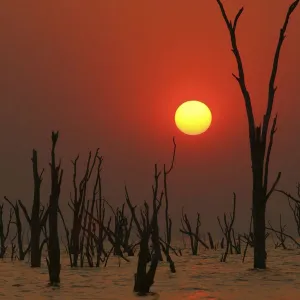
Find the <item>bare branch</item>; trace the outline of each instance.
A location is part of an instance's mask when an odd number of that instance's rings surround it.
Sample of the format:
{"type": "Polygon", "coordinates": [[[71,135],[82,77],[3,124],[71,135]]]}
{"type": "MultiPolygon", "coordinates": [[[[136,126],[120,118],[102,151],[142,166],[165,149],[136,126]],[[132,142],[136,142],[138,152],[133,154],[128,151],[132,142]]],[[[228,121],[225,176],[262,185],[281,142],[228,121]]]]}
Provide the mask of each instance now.
{"type": "Polygon", "coordinates": [[[285,195],[286,196],[290,199],[299,204],[300,204],[300,201],[295,198],[295,197],[288,193],[282,190],[276,189],[273,190],[275,191],[285,195]]]}
{"type": "Polygon", "coordinates": [[[239,84],[244,98],[246,109],[248,121],[249,129],[249,133],[251,140],[254,138],[255,130],[255,124],[250,95],[247,89],[246,85],[244,72],[242,60],[237,46],[235,31],[236,29],[237,23],[243,11],[243,8],[240,9],[236,16],[233,24],[228,18],[225,10],[221,0],[216,0],[220,8],[223,18],[224,19],[230,34],[232,49],[232,51],[236,59],[237,64],[238,68],[239,76],[238,78],[235,74],[234,76],[237,80],[239,84]]]}
{"type": "Polygon", "coordinates": [[[265,163],[264,170],[264,184],[263,182],[265,192],[267,192],[268,178],[270,157],[271,155],[272,145],[273,147],[273,141],[274,135],[277,129],[276,130],[277,114],[273,120],[273,123],[272,128],[270,134],[270,140],[268,146],[265,163]]]}
{"type": "Polygon", "coordinates": [[[263,140],[266,140],[267,133],[268,131],[269,121],[271,116],[276,88],[275,86],[274,86],[278,68],[278,65],[280,54],[284,39],[285,39],[285,35],[290,18],[291,15],[299,3],[300,0],[295,0],[290,6],[286,15],[285,20],[283,26],[280,30],[279,38],[273,61],[273,65],[270,78],[269,85],[268,101],[265,115],[264,116],[262,135],[263,140]]]}

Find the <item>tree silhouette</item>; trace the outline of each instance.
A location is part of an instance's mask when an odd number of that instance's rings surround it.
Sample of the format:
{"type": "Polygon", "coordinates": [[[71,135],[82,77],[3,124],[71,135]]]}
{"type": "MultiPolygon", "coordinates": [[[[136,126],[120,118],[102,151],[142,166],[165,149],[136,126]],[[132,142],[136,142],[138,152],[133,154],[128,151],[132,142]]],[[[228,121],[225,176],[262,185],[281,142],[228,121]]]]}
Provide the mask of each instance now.
{"type": "Polygon", "coordinates": [[[268,189],[269,169],[269,165],[274,135],[276,131],[277,114],[273,119],[271,130],[269,130],[269,126],[271,117],[276,90],[275,81],[277,73],[280,54],[289,20],[291,15],[299,3],[300,0],[294,1],[290,6],[287,12],[283,26],[280,31],[279,39],[275,53],[273,63],[269,84],[267,105],[265,113],[262,121],[262,125],[257,125],[253,113],[251,99],[246,84],[242,61],[236,40],[236,29],[239,18],[243,12],[243,7],[238,11],[233,22],[229,20],[221,0],[217,0],[220,9],[230,35],[232,50],[236,60],[238,69],[238,75],[232,74],[239,84],[245,103],[248,123],[252,170],[252,209],[253,223],[254,245],[254,268],[266,269],[265,222],[265,216],[267,200],[269,199],[281,177],[281,172],[278,173],[277,177],[272,186],[268,189]]]}

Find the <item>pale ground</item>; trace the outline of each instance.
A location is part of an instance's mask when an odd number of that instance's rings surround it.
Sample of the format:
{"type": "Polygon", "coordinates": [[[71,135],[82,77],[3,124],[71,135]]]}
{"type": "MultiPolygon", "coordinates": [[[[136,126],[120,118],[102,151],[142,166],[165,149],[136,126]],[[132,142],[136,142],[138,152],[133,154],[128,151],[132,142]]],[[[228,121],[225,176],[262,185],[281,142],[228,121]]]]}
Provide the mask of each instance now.
{"type": "MultiPolygon", "coordinates": [[[[220,251],[202,251],[199,256],[194,257],[186,253],[183,257],[173,257],[176,263],[177,274],[170,274],[168,267],[164,262],[159,265],[155,283],[151,290],[157,294],[147,297],[147,299],[174,300],[196,300],[201,299],[236,300],[260,299],[287,300],[300,299],[300,250],[275,250],[271,247],[268,254],[268,269],[264,271],[257,271],[251,270],[252,260],[249,256],[243,265],[240,255],[230,255],[226,263],[219,263],[220,251]]],[[[106,268],[87,268],[69,269],[67,257],[64,253],[62,262],[61,283],[61,288],[52,288],[47,286],[48,278],[46,266],[39,269],[31,269],[27,262],[0,261],[0,299],[28,299],[32,300],[53,299],[71,300],[75,299],[124,300],[137,299],[132,292],[133,286],[133,276],[136,266],[136,257],[129,263],[122,261],[119,268],[117,258],[110,259],[106,268]]]]}

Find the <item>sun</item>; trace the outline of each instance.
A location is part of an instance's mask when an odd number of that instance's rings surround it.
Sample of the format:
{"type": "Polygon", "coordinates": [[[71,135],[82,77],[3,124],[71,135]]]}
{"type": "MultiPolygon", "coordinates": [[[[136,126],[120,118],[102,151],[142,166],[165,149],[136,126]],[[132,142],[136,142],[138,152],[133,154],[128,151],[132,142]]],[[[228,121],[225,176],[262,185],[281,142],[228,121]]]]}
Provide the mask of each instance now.
{"type": "Polygon", "coordinates": [[[212,120],[212,114],[208,106],[201,102],[196,100],[192,100],[182,103],[177,109],[175,115],[175,123],[179,130],[188,135],[198,135],[203,133],[210,127],[212,120]]]}

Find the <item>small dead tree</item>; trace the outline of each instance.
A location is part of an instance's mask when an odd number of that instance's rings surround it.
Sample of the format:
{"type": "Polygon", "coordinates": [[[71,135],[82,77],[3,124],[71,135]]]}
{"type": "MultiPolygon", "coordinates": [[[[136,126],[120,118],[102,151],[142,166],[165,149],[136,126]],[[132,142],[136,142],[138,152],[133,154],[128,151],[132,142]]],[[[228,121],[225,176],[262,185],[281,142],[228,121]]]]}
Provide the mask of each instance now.
{"type": "Polygon", "coordinates": [[[243,12],[243,8],[240,9],[233,22],[229,20],[221,0],[216,0],[218,4],[230,35],[232,50],[236,60],[238,68],[238,75],[232,74],[239,84],[244,100],[246,109],[248,124],[250,147],[252,167],[252,205],[254,244],[254,268],[266,269],[266,257],[265,232],[266,234],[265,221],[266,208],[267,200],[269,199],[281,177],[281,172],[279,172],[276,179],[270,188],[268,187],[269,173],[269,165],[274,135],[276,131],[277,114],[274,118],[268,139],[270,118],[271,119],[274,100],[276,91],[275,82],[280,54],[290,17],[299,3],[299,0],[294,1],[290,6],[286,15],[283,26],[280,31],[279,39],[275,53],[270,78],[267,105],[265,113],[263,118],[262,125],[257,126],[255,120],[253,112],[251,98],[247,88],[242,60],[237,44],[236,37],[236,31],[238,20],[243,12]]]}
{"type": "Polygon", "coordinates": [[[300,248],[300,243],[292,236],[286,233],[281,230],[280,231],[275,229],[272,227],[266,227],[266,229],[271,231],[280,235],[283,235],[291,240],[292,240],[297,248],[300,248]]]}
{"type": "Polygon", "coordinates": [[[246,256],[249,245],[251,247],[253,247],[253,242],[252,235],[253,237],[252,230],[252,223],[253,219],[251,214],[249,229],[248,233],[244,233],[241,238],[242,242],[246,243],[245,244],[245,248],[244,248],[242,261],[244,264],[246,256]]]}
{"type": "Polygon", "coordinates": [[[115,255],[123,257],[123,252],[130,256],[134,256],[134,249],[137,244],[131,243],[130,238],[133,223],[133,219],[132,215],[128,223],[128,218],[125,214],[125,203],[123,203],[122,207],[114,210],[112,206],[105,200],[106,204],[110,207],[114,217],[114,230],[111,230],[109,226],[104,227],[104,231],[105,231],[107,236],[113,247],[114,256],[115,255]]]}
{"type": "Polygon", "coordinates": [[[125,202],[122,206],[121,210],[118,210],[118,221],[120,224],[120,228],[119,232],[120,238],[119,236],[120,241],[125,253],[129,256],[134,256],[134,249],[136,244],[130,241],[131,234],[133,222],[133,217],[131,216],[129,221],[128,222],[128,218],[125,214],[125,202]]]}
{"type": "Polygon", "coordinates": [[[282,221],[281,214],[280,215],[279,226],[280,230],[278,231],[274,230],[274,228],[272,226],[270,221],[268,221],[269,227],[266,228],[270,230],[276,235],[276,236],[279,242],[276,242],[273,240],[275,247],[275,249],[282,247],[285,251],[287,248],[285,244],[286,240],[286,235],[284,233],[286,232],[284,232],[286,228],[286,224],[284,225],[282,225],[282,221]]]}
{"type": "Polygon", "coordinates": [[[182,212],[181,223],[182,227],[180,230],[180,232],[189,236],[190,240],[192,255],[197,255],[198,253],[198,246],[200,242],[203,245],[205,249],[209,249],[208,245],[200,238],[199,230],[201,225],[200,215],[198,212],[197,215],[195,231],[192,230],[192,227],[187,215],[187,214],[184,213],[184,208],[182,208],[182,212]]]}
{"type": "Polygon", "coordinates": [[[290,199],[287,201],[289,202],[289,206],[293,213],[294,220],[295,222],[298,235],[300,238],[300,203],[294,202],[292,203],[290,199]]]}
{"type": "Polygon", "coordinates": [[[69,257],[70,265],[72,268],[72,258],[70,248],[70,237],[69,230],[67,226],[63,215],[60,208],[59,209],[58,211],[61,218],[62,223],[66,234],[66,240],[67,244],[66,245],[64,244],[65,245],[65,249],[69,257]]]}
{"type": "Polygon", "coordinates": [[[294,219],[296,227],[297,232],[299,237],[300,237],[300,183],[298,183],[297,186],[297,195],[298,199],[294,196],[288,193],[283,190],[276,189],[275,191],[280,193],[286,196],[287,197],[289,206],[293,214],[294,219]]]}
{"type": "Polygon", "coordinates": [[[230,213],[230,219],[229,221],[225,212],[223,218],[224,222],[224,226],[222,226],[221,222],[219,217],[217,217],[218,222],[221,229],[224,235],[226,243],[226,246],[225,253],[222,254],[220,261],[225,263],[230,249],[232,254],[232,248],[234,247],[232,243],[232,239],[233,227],[235,219],[236,205],[236,195],[237,194],[233,193],[233,211],[234,212],[230,213]]]}
{"type": "Polygon", "coordinates": [[[52,139],[51,160],[50,164],[51,172],[51,192],[49,202],[49,238],[47,243],[48,249],[48,258],[46,259],[48,268],[49,277],[50,285],[54,286],[59,285],[60,281],[60,271],[61,267],[60,262],[60,249],[58,231],[58,222],[59,200],[60,195],[63,172],[61,168],[61,161],[57,166],[56,161],[56,146],[59,135],[59,132],[52,132],[52,139]]]}
{"type": "MultiPolygon", "coordinates": [[[[110,228],[111,222],[111,218],[108,223],[107,227],[104,227],[104,230],[107,236],[108,240],[111,244],[114,251],[114,255],[119,257],[119,267],[120,265],[120,258],[121,258],[127,262],[129,262],[129,261],[124,255],[124,253],[122,249],[122,234],[120,234],[119,227],[119,225],[115,225],[115,230],[111,230],[110,228]]],[[[114,216],[117,216],[117,212],[116,215],[114,216]]]]}
{"type": "Polygon", "coordinates": [[[208,237],[209,241],[210,249],[212,249],[216,250],[216,245],[214,243],[212,236],[210,232],[207,232],[208,237]]]}
{"type": "Polygon", "coordinates": [[[16,259],[16,244],[14,242],[15,238],[16,240],[17,234],[15,234],[13,238],[12,238],[10,242],[11,244],[11,257],[10,255],[11,261],[12,261],[16,259]]]}
{"type": "Polygon", "coordinates": [[[12,221],[13,215],[13,211],[14,210],[10,209],[9,219],[7,223],[6,227],[4,226],[3,215],[3,210],[4,204],[1,204],[0,207],[0,258],[4,258],[7,248],[6,242],[9,235],[10,228],[12,221]]]}
{"type": "MultiPolygon", "coordinates": [[[[159,260],[159,253],[157,253],[158,246],[153,244],[157,242],[157,238],[153,238],[154,230],[155,225],[152,223],[157,222],[157,216],[162,202],[162,198],[163,194],[159,197],[161,198],[153,197],[153,203],[154,209],[152,212],[152,216],[150,215],[149,206],[147,202],[144,203],[144,209],[141,209],[141,216],[142,222],[140,223],[137,218],[135,208],[131,203],[127,189],[125,186],[126,201],[129,207],[133,217],[134,222],[138,231],[140,241],[139,242],[140,249],[139,250],[138,262],[137,271],[134,276],[135,280],[134,287],[134,291],[139,295],[145,295],[149,293],[151,287],[154,283],[154,280],[159,260]],[[152,241],[153,252],[151,258],[149,246],[150,238],[152,241]],[[147,266],[150,258],[150,266],[147,271],[147,266]]],[[[161,174],[157,172],[157,168],[155,164],[155,175],[159,176],[161,174]]]]}
{"type": "Polygon", "coordinates": [[[24,235],[22,223],[20,216],[20,213],[18,201],[17,200],[15,204],[13,204],[5,195],[4,198],[10,205],[14,212],[15,220],[11,222],[11,223],[16,225],[17,233],[18,252],[18,256],[19,260],[23,261],[25,258],[27,254],[30,249],[30,242],[27,246],[24,251],[23,238],[24,235]]]}
{"type": "Polygon", "coordinates": [[[45,227],[48,215],[48,209],[46,209],[41,205],[40,194],[40,189],[42,181],[42,177],[44,170],[39,174],[38,169],[38,160],[37,151],[33,148],[32,155],[33,178],[34,180],[34,192],[32,208],[31,212],[31,216],[29,216],[28,211],[20,199],[19,204],[30,227],[31,236],[30,241],[30,245],[31,267],[33,268],[41,266],[41,260],[43,248],[46,242],[46,237],[40,244],[40,238],[42,230],[45,227]]]}
{"type": "Polygon", "coordinates": [[[134,291],[139,295],[144,295],[148,294],[152,285],[153,285],[158,263],[161,259],[161,239],[159,235],[158,224],[158,214],[161,207],[164,194],[163,189],[159,194],[159,179],[162,172],[158,170],[157,164],[154,165],[154,183],[152,186],[152,213],[150,216],[150,208],[148,203],[144,201],[144,205],[140,211],[141,221],[138,220],[136,212],[136,207],[132,205],[126,185],[125,189],[126,202],[130,210],[136,229],[137,227],[139,238],[139,250],[137,270],[135,274],[135,278],[134,291]],[[149,245],[151,239],[152,251],[150,253],[149,245]],[[147,266],[150,261],[149,269],[147,271],[147,266]]]}

